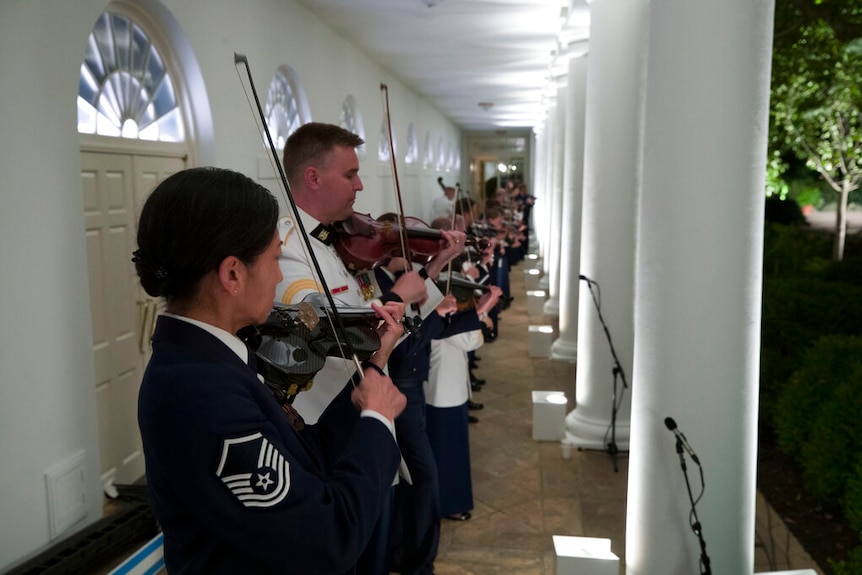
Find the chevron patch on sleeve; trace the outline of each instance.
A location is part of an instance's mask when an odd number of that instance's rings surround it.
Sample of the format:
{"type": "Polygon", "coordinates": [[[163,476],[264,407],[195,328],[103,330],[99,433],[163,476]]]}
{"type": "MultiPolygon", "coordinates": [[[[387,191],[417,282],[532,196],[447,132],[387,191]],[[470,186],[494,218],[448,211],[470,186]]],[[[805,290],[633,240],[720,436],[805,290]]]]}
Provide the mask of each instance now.
{"type": "Polygon", "coordinates": [[[254,508],[272,508],[285,499],[289,493],[290,483],[289,463],[284,457],[259,431],[246,436],[224,440],[220,461],[216,474],[245,507],[254,508]]]}

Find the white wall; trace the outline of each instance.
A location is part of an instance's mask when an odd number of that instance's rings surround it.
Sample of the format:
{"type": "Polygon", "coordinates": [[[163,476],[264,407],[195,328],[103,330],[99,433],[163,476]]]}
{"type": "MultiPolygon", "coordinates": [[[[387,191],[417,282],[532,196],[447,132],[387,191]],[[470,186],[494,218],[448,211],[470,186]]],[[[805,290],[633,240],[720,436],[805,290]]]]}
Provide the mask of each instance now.
{"type": "Polygon", "coordinates": [[[353,95],[362,114],[366,135],[366,152],[360,163],[365,191],[359,194],[356,209],[376,215],[396,208],[390,164],[377,161],[380,130],[383,120],[383,104],[380,83],[388,85],[392,126],[398,148],[398,173],[405,211],[409,215],[423,216],[425,207],[439,191],[436,181],[438,174],[454,181],[456,176],[408,168],[402,160],[407,149],[407,127],[413,122],[422,147],[426,131],[430,130],[433,143],[442,137],[444,142],[460,143],[460,131],[437,110],[408,90],[403,84],[377,65],[365,54],[318,21],[303,7],[294,2],[255,1],[240,4],[229,0],[214,2],[209,0],[165,2],[180,23],[194,49],[205,79],[215,124],[216,157],[221,165],[258,176],[258,160],[266,154],[257,144],[256,127],[234,67],[234,51],[248,57],[259,95],[263,100],[272,75],[279,66],[286,64],[294,68],[305,88],[314,121],[338,123],[343,101],[348,94],[353,95]]]}
{"type": "MultiPolygon", "coordinates": [[[[85,41],[98,15],[108,6],[102,0],[38,0],[0,2],[0,233],[0,543],[0,572],[51,545],[44,471],[83,450],[88,516],[64,534],[63,538],[101,517],[103,500],[100,489],[88,280],[75,100],[85,41]]],[[[388,84],[393,126],[403,159],[408,123],[414,122],[422,154],[426,130],[431,130],[432,142],[461,143],[461,131],[439,112],[291,0],[171,0],[162,5],[143,0],[137,4],[165,9],[172,15],[198,63],[213,123],[200,129],[207,139],[200,143],[194,157],[258,177],[258,163],[265,154],[233,63],[234,51],[248,55],[258,90],[264,93],[275,70],[284,63],[296,69],[304,85],[314,120],[337,123],[345,96],[355,96],[366,128],[367,152],[360,165],[365,189],[359,196],[356,209],[375,215],[395,208],[389,164],[378,165],[377,150],[383,111],[379,83],[388,84]]],[[[435,178],[464,182],[467,159],[463,158],[461,175],[398,167],[406,214],[422,216],[439,190],[435,178]]],[[[275,180],[263,180],[271,188],[275,180]]]]}
{"type": "Polygon", "coordinates": [[[75,101],[84,41],[101,9],[97,2],[83,0],[66,9],[63,2],[4,2],[0,7],[0,146],[0,258],[3,270],[0,281],[0,486],[0,569],[49,541],[45,470],[84,449],[89,521],[95,520],[101,514],[95,396],[87,268],[75,101]],[[52,4],[61,11],[51,14],[52,4]]]}

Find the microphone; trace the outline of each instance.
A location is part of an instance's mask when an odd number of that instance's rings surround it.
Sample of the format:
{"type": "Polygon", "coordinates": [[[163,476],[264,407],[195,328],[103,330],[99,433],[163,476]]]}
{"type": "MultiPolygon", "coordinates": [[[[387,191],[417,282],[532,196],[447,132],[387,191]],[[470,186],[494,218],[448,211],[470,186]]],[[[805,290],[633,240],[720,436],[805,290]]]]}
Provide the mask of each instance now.
{"type": "Polygon", "coordinates": [[[596,283],[585,275],[578,275],[579,279],[585,281],[589,283],[596,283]]]}
{"type": "Polygon", "coordinates": [[[666,417],[664,421],[667,428],[675,434],[679,442],[696,464],[700,465],[699,459],[687,441],[685,435],[680,432],[674,419],[670,417],[666,417]]]}

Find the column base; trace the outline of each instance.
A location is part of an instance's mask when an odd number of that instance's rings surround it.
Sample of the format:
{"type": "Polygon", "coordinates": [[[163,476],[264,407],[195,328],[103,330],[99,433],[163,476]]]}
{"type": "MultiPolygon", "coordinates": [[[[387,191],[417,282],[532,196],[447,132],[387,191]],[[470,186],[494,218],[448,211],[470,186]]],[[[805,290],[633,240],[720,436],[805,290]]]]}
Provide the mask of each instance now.
{"type": "Polygon", "coordinates": [[[551,347],[551,359],[555,360],[566,361],[572,363],[577,363],[577,342],[573,342],[567,341],[562,338],[559,338],[554,341],[551,347]]]}
{"type": "Polygon", "coordinates": [[[551,316],[559,316],[559,297],[552,297],[546,301],[543,307],[544,314],[551,316]]]}
{"type": "MultiPolygon", "coordinates": [[[[606,450],[612,439],[611,420],[610,412],[607,419],[597,420],[586,419],[580,416],[577,408],[566,416],[566,440],[573,446],[581,449],[606,450]]],[[[630,421],[617,421],[613,433],[613,439],[618,451],[627,451],[629,447],[630,431],[630,421]]]]}

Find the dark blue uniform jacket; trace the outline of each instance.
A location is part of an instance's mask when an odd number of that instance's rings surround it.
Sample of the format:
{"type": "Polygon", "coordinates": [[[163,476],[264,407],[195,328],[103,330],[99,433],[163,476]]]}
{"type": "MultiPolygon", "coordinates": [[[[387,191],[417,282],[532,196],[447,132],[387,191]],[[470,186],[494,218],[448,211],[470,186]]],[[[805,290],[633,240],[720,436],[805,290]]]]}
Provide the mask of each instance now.
{"type": "Polygon", "coordinates": [[[375,418],[361,417],[350,401],[350,383],[315,424],[297,432],[266,386],[260,382],[253,370],[214,336],[184,321],[160,316],[153,339],[153,353],[140,389],[138,418],[144,445],[150,502],[164,532],[166,567],[171,574],[349,574],[367,541],[398,469],[399,451],[388,428],[375,418]]]}

